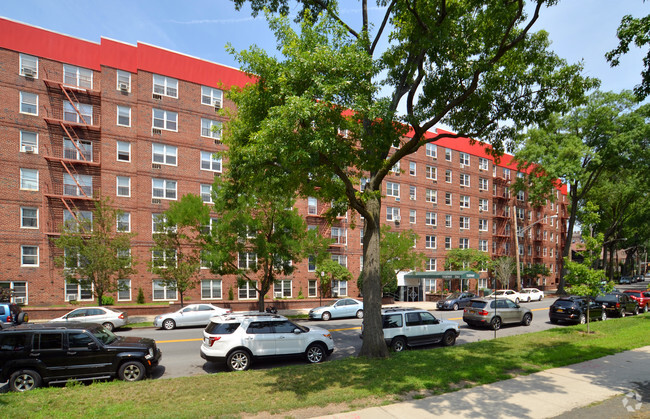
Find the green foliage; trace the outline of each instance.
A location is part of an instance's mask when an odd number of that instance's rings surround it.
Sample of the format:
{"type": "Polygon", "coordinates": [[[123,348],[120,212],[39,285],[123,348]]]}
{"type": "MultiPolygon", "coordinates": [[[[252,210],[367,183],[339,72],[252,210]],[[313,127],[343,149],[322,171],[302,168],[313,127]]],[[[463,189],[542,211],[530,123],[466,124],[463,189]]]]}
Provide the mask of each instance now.
{"type": "Polygon", "coordinates": [[[139,288],[136,300],[137,304],[143,304],[145,303],[145,299],[144,292],[142,288],[139,288]]]}
{"type": "MultiPolygon", "coordinates": [[[[619,39],[619,45],[613,50],[605,54],[606,58],[610,63],[612,67],[619,66],[621,56],[628,53],[630,45],[634,44],[637,48],[650,47],[650,14],[641,18],[635,18],[630,15],[627,15],[622,18],[621,23],[617,31],[617,36],[619,39]]],[[[642,69],[641,76],[642,77],[641,84],[636,86],[634,91],[639,100],[645,99],[650,93],[650,48],[649,48],[643,61],[645,68],[642,69]]]]}
{"type": "Polygon", "coordinates": [[[78,215],[75,220],[63,226],[63,231],[60,237],[54,240],[55,247],[63,250],[63,255],[55,257],[55,264],[63,268],[63,274],[66,280],[89,288],[92,286],[94,294],[100,305],[104,295],[118,290],[118,279],[125,279],[136,272],[134,268],[136,263],[131,256],[131,239],[136,235],[132,233],[118,232],[116,226],[117,217],[121,215],[122,211],[111,206],[111,200],[107,197],[99,197],[95,203],[92,220],[84,219],[78,215]]]}
{"type": "Polygon", "coordinates": [[[488,253],[480,251],[476,249],[458,249],[452,249],[447,252],[445,262],[445,269],[458,271],[463,270],[470,270],[477,271],[488,267],[491,261],[491,257],[488,253]]]}
{"type": "Polygon", "coordinates": [[[233,301],[234,299],[234,291],[232,286],[230,286],[228,292],[228,299],[229,301],[233,301]]]}
{"type": "Polygon", "coordinates": [[[351,281],[352,276],[348,269],[330,258],[325,258],[317,262],[315,275],[316,275],[318,282],[320,296],[332,296],[331,289],[332,281],[351,281]]]}
{"type": "Polygon", "coordinates": [[[11,289],[7,287],[0,287],[0,302],[9,302],[13,293],[11,289]]]}
{"type": "Polygon", "coordinates": [[[115,302],[113,297],[105,295],[103,295],[101,305],[114,305],[115,302]]]}
{"type": "Polygon", "coordinates": [[[531,265],[530,267],[526,266],[522,271],[522,277],[531,280],[536,279],[541,276],[542,277],[550,275],[550,271],[545,264],[540,264],[536,263],[531,265]]]}
{"type": "Polygon", "coordinates": [[[515,270],[516,266],[516,262],[514,258],[510,257],[501,257],[493,260],[491,265],[491,269],[493,272],[496,280],[502,288],[508,288],[510,285],[510,280],[512,275],[515,270]]]}
{"type": "Polygon", "coordinates": [[[302,287],[300,287],[297,297],[297,299],[304,299],[305,297],[303,293],[302,287]]]}

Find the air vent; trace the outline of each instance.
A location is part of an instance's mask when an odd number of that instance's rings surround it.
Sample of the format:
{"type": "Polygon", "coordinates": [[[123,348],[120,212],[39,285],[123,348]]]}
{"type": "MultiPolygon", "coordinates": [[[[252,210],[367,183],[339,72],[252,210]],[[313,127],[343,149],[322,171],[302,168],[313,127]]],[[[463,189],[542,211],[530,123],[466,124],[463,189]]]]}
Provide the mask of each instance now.
{"type": "Polygon", "coordinates": [[[153,93],[152,96],[153,99],[158,100],[162,100],[162,96],[161,94],[153,93]]]}
{"type": "Polygon", "coordinates": [[[152,197],[151,203],[154,204],[161,204],[161,199],[153,198],[152,197]]]}
{"type": "Polygon", "coordinates": [[[152,128],[152,135],[160,135],[162,134],[162,130],[158,128],[152,128]]]}
{"type": "Polygon", "coordinates": [[[161,164],[156,163],[152,163],[152,169],[161,169],[161,164]]]}

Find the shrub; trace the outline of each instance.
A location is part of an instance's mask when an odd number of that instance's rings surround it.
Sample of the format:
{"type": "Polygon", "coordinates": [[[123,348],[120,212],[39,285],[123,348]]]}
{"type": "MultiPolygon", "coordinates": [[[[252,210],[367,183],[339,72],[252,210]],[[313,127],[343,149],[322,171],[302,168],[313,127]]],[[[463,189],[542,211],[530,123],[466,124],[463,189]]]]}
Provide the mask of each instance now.
{"type": "Polygon", "coordinates": [[[234,300],[234,291],[232,287],[232,285],[229,289],[228,294],[228,298],[230,301],[234,300]]]}
{"type": "Polygon", "coordinates": [[[144,304],[145,302],[145,298],[144,293],[142,288],[139,288],[137,297],[136,302],[139,304],[144,304]]]}
{"type": "Polygon", "coordinates": [[[103,306],[110,305],[114,305],[114,299],[113,297],[104,295],[103,297],[102,295],[102,300],[101,302],[103,306]]]}

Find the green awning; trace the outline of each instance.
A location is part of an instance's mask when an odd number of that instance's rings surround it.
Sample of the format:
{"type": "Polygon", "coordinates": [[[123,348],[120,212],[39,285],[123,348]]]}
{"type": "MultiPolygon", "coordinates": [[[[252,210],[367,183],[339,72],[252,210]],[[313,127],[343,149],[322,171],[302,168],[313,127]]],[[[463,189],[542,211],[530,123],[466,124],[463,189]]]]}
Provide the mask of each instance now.
{"type": "Polygon", "coordinates": [[[415,272],[404,275],[404,279],[468,279],[477,279],[481,276],[479,274],[473,271],[430,271],[428,272],[415,272]]]}

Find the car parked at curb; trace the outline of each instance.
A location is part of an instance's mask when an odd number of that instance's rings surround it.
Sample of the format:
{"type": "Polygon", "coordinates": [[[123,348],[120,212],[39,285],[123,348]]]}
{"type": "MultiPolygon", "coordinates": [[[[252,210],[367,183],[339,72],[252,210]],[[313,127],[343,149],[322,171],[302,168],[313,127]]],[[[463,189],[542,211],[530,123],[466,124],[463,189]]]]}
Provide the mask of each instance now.
{"type": "Polygon", "coordinates": [[[128,317],[127,313],[114,310],[110,308],[101,306],[103,307],[84,307],[75,309],[60,317],[50,320],[50,322],[75,322],[96,323],[101,324],[110,331],[119,328],[128,324],[128,317]]]}
{"type": "Polygon", "coordinates": [[[588,317],[589,321],[603,320],[607,320],[607,313],[602,304],[594,301],[590,297],[568,296],[559,298],[549,307],[549,319],[551,323],[556,324],[559,322],[564,322],[578,324],[585,324],[588,317]]]}
{"type": "Polygon", "coordinates": [[[531,302],[532,301],[542,301],[544,298],[544,292],[536,288],[522,288],[521,292],[520,290],[521,301],[531,302]]]}
{"type": "Polygon", "coordinates": [[[64,382],[71,380],[80,381],[106,379],[117,377],[125,381],[138,381],[150,375],[153,368],[158,365],[162,355],[154,340],[147,338],[117,336],[100,324],[75,322],[60,322],[56,323],[25,324],[6,328],[0,331],[0,382],[8,381],[10,390],[21,392],[31,390],[45,384],[64,382]]]}
{"type": "Polygon", "coordinates": [[[532,322],[533,316],[530,309],[522,306],[509,299],[501,297],[502,298],[487,298],[473,299],[464,310],[463,315],[463,320],[470,326],[486,326],[496,330],[500,329],[503,324],[518,323],[525,326],[529,326],[532,322]]]}
{"type": "Polygon", "coordinates": [[[610,293],[596,297],[595,301],[603,305],[609,316],[625,317],[628,312],[636,316],[639,312],[639,307],[638,302],[624,293],[610,293]]]}
{"type": "Polygon", "coordinates": [[[650,291],[640,290],[625,290],[623,292],[633,299],[637,301],[639,305],[639,310],[646,313],[650,310],[650,291]]]}
{"type": "Polygon", "coordinates": [[[230,309],[221,308],[210,304],[190,304],[173,312],[157,315],[154,319],[153,323],[154,327],[161,328],[165,330],[171,330],[177,327],[192,326],[201,326],[205,327],[209,322],[211,317],[232,313],[230,309]]]}
{"type": "MultiPolygon", "coordinates": [[[[424,309],[412,308],[390,307],[392,308],[382,309],[382,318],[384,339],[388,347],[396,352],[400,352],[409,347],[439,343],[445,346],[451,346],[455,344],[456,340],[460,333],[458,323],[447,320],[438,319],[430,312],[424,309]]],[[[363,330],[361,336],[363,338],[363,330]]]]}
{"type": "Polygon", "coordinates": [[[631,281],[631,277],[624,276],[619,278],[619,284],[631,284],[632,280],[631,281]]]}
{"type": "Polygon", "coordinates": [[[29,317],[27,313],[23,311],[21,307],[17,303],[4,302],[0,302],[0,329],[10,326],[17,325],[28,322],[29,321],[29,317]]]}
{"type": "Polygon", "coordinates": [[[315,308],[309,311],[309,320],[319,320],[327,321],[334,318],[356,317],[360,319],[363,318],[363,302],[352,298],[344,298],[336,301],[329,305],[315,308]]]}
{"type": "Polygon", "coordinates": [[[249,369],[255,359],[267,358],[304,357],[308,363],[318,363],[324,361],[334,350],[334,342],[331,334],[328,330],[317,327],[308,327],[297,324],[280,315],[261,313],[236,313],[211,318],[203,333],[203,342],[200,348],[200,354],[202,358],[210,362],[225,362],[227,368],[232,371],[243,371],[249,369]]]}
{"type": "Polygon", "coordinates": [[[468,292],[456,292],[449,295],[443,300],[437,302],[437,310],[453,310],[455,311],[465,307],[469,302],[472,298],[476,298],[478,296],[476,294],[468,292]]]}
{"type": "Polygon", "coordinates": [[[522,302],[522,296],[517,292],[513,290],[508,289],[504,289],[502,290],[496,290],[491,296],[492,298],[495,294],[497,299],[498,298],[506,298],[516,303],[517,305],[521,300],[522,302]]]}

